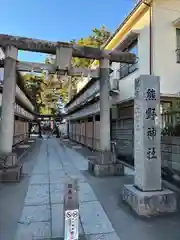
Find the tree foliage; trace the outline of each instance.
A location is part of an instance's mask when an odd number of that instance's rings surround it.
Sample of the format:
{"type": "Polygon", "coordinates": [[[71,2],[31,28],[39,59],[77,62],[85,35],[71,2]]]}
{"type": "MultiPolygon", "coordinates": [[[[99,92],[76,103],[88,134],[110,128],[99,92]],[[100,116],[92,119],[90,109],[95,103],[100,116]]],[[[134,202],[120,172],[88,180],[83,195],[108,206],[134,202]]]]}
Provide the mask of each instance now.
{"type": "Polygon", "coordinates": [[[23,76],[24,82],[24,86],[26,89],[28,94],[31,98],[37,112],[39,112],[41,107],[42,107],[44,103],[43,104],[42,94],[45,88],[46,84],[43,77],[40,75],[41,76],[33,75],[28,73],[23,76]]]}
{"type": "MultiPolygon", "coordinates": [[[[64,103],[68,101],[68,87],[69,81],[62,81],[61,79],[57,79],[55,76],[50,74],[47,81],[44,73],[38,75],[26,74],[23,76],[24,80],[24,84],[29,94],[32,99],[35,106],[36,110],[42,114],[55,114],[55,105],[60,95],[64,103]]],[[[105,25],[100,28],[94,28],[90,36],[70,41],[71,43],[79,45],[86,46],[96,47],[100,48],[103,44],[110,36],[110,32],[106,29],[105,25]]],[[[89,68],[94,60],[92,59],[72,58],[72,67],[78,67],[89,68]]],[[[45,63],[49,64],[53,64],[55,60],[55,56],[50,55],[46,58],[45,63]]],[[[72,88],[76,88],[76,85],[79,80],[79,77],[72,77],[71,82],[72,88]]]]}
{"type": "MultiPolygon", "coordinates": [[[[76,41],[77,40],[70,41],[73,43],[83,46],[96,47],[100,48],[107,40],[110,37],[111,33],[107,29],[105,26],[101,26],[98,30],[98,28],[94,28],[91,35],[87,37],[81,38],[80,39],[76,41]]],[[[90,68],[94,60],[94,59],[75,58],[74,58],[72,60],[72,66],[75,67],[90,68]]],[[[79,80],[80,79],[76,77],[72,79],[72,87],[76,88],[77,83],[79,80]]]]}
{"type": "Polygon", "coordinates": [[[25,74],[23,77],[24,81],[24,85],[27,90],[28,95],[30,96],[35,107],[35,111],[40,113],[43,114],[50,114],[54,111],[54,107],[58,98],[58,96],[60,93],[56,87],[52,76],[50,75],[48,80],[46,80],[45,75],[45,74],[41,73],[43,74],[37,75],[29,74],[25,74]]]}
{"type": "MultiPolygon", "coordinates": [[[[80,39],[76,41],[74,39],[72,42],[77,44],[78,45],[85,46],[96,47],[100,48],[107,40],[110,36],[111,35],[109,31],[107,30],[105,26],[102,26],[100,29],[96,28],[95,27],[92,31],[92,34],[89,36],[84,38],[80,38],[80,39]]],[[[85,67],[89,68],[94,60],[92,59],[77,58],[73,58],[72,61],[72,65],[75,67],[85,67]]]]}

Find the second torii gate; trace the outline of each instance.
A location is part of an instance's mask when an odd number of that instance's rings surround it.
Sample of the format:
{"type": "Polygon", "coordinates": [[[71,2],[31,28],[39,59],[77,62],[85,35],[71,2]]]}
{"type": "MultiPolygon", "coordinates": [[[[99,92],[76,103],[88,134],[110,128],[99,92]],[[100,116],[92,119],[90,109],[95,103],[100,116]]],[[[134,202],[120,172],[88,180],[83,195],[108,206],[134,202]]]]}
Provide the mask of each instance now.
{"type": "Polygon", "coordinates": [[[11,154],[12,149],[14,118],[14,105],[15,97],[16,75],[16,70],[21,71],[30,71],[41,72],[42,70],[46,70],[52,73],[57,72],[61,75],[65,74],[72,75],[84,74],[84,76],[96,77],[100,78],[100,117],[101,121],[100,130],[100,149],[103,154],[102,163],[111,161],[110,130],[110,112],[109,89],[109,72],[110,62],[119,62],[132,64],[136,61],[136,57],[134,54],[116,51],[109,51],[98,48],[74,45],[63,42],[52,42],[28,38],[11,36],[0,34],[0,45],[5,51],[5,61],[0,65],[4,65],[4,87],[2,101],[2,119],[0,129],[0,152],[6,155],[11,154]],[[39,52],[56,55],[56,60],[54,65],[23,62],[17,61],[18,50],[25,50],[35,52],[39,52]],[[96,70],[76,68],[72,68],[71,63],[72,57],[86,58],[91,59],[96,59],[100,61],[100,67],[96,70]]]}

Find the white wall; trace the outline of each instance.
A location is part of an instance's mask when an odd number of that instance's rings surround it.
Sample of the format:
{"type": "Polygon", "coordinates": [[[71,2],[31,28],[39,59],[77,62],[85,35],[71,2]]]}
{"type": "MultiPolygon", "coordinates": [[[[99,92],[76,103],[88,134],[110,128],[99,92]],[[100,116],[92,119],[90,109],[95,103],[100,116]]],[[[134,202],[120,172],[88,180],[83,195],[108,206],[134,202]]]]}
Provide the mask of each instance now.
{"type": "MultiPolygon", "coordinates": [[[[139,69],[119,81],[119,85],[120,93],[119,95],[113,95],[112,100],[113,103],[118,102],[130,99],[130,98],[134,97],[134,82],[137,77],[141,74],[149,74],[149,61],[150,63],[149,52],[150,49],[149,44],[150,40],[149,35],[149,10],[134,26],[130,31],[132,30],[137,31],[139,32],[138,43],[138,50],[139,64],[138,62],[139,69]]],[[[124,39],[120,40],[123,41],[123,40],[124,39]]]]}
{"type": "Polygon", "coordinates": [[[110,75],[110,79],[119,78],[119,71],[118,71],[120,67],[120,63],[114,62],[112,62],[111,68],[113,71],[110,75]]]}
{"type": "Polygon", "coordinates": [[[139,70],[136,71],[132,73],[128,76],[120,80],[119,79],[119,84],[120,94],[115,94],[117,95],[113,94],[112,97],[112,103],[114,104],[125,100],[129,100],[130,98],[134,97],[134,82],[136,81],[134,81],[138,76],[139,78],[139,70]]]}
{"type": "Polygon", "coordinates": [[[84,77],[84,78],[80,80],[77,84],[77,93],[88,83],[89,79],[88,77],[84,77]]]}
{"type": "Polygon", "coordinates": [[[173,25],[172,22],[179,18],[180,18],[180,0],[154,0],[153,7],[153,68],[154,74],[160,76],[161,81],[160,84],[161,93],[166,94],[175,94],[180,91],[180,64],[176,63],[176,29],[173,25]]]}
{"type": "MultiPolygon", "coordinates": [[[[172,25],[174,21],[180,18],[180,0],[153,0],[152,27],[152,69],[154,75],[160,76],[160,90],[162,94],[177,94],[180,90],[180,64],[176,63],[177,59],[176,54],[177,45],[176,40],[176,27],[172,25]]],[[[134,26],[131,30],[139,30],[138,46],[139,64],[139,70],[133,73],[119,81],[120,92],[120,96],[113,97],[113,102],[123,101],[130,98],[134,97],[134,79],[142,74],[149,74],[150,58],[150,38],[149,23],[150,21],[149,10],[134,26]]]]}

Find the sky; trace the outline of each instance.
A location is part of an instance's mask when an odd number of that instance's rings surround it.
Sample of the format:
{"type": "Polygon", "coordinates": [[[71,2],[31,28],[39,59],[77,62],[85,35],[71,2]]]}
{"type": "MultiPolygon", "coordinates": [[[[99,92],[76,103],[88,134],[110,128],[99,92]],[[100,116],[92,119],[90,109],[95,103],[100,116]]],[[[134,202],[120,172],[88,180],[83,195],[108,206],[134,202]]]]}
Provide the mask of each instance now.
{"type": "MultiPolygon", "coordinates": [[[[82,37],[86,37],[90,35],[93,28],[98,28],[104,25],[113,33],[119,25],[132,9],[137,1],[138,0],[92,0],[88,1],[84,0],[6,0],[0,2],[0,34],[6,34],[54,41],[69,41],[73,39],[78,39],[82,37]]],[[[43,62],[46,56],[46,55],[39,53],[21,52],[18,53],[18,57],[21,61],[38,62],[43,62]]]]}

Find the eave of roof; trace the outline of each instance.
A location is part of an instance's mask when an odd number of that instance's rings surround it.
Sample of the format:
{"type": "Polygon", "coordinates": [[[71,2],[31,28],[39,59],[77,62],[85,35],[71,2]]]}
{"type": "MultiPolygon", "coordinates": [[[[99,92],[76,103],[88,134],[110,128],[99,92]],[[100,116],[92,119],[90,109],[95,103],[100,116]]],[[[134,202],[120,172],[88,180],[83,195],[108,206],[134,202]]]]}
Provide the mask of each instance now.
{"type": "Polygon", "coordinates": [[[118,27],[112,35],[107,40],[102,46],[102,48],[106,48],[107,46],[116,35],[119,31],[127,22],[136,11],[143,3],[144,5],[144,0],[140,0],[135,6],[129,14],[118,27]]]}
{"type": "MultiPolygon", "coordinates": [[[[103,45],[101,48],[108,49],[108,46],[112,43],[114,38],[131,18],[144,4],[145,8],[153,1],[151,0],[140,0],[135,6],[128,16],[125,19],[119,26],[116,30],[110,37],[103,45]]],[[[81,89],[82,90],[72,98],[70,102],[67,103],[65,107],[67,107],[73,102],[83,93],[94,83],[93,79],[92,79],[81,89]]],[[[94,62],[96,62],[95,60],[94,62]]]]}
{"type": "Polygon", "coordinates": [[[96,78],[92,78],[78,93],[65,105],[65,109],[67,107],[73,102],[80,96],[89,88],[91,87],[89,86],[91,86],[97,81],[99,80],[96,78]]]}

